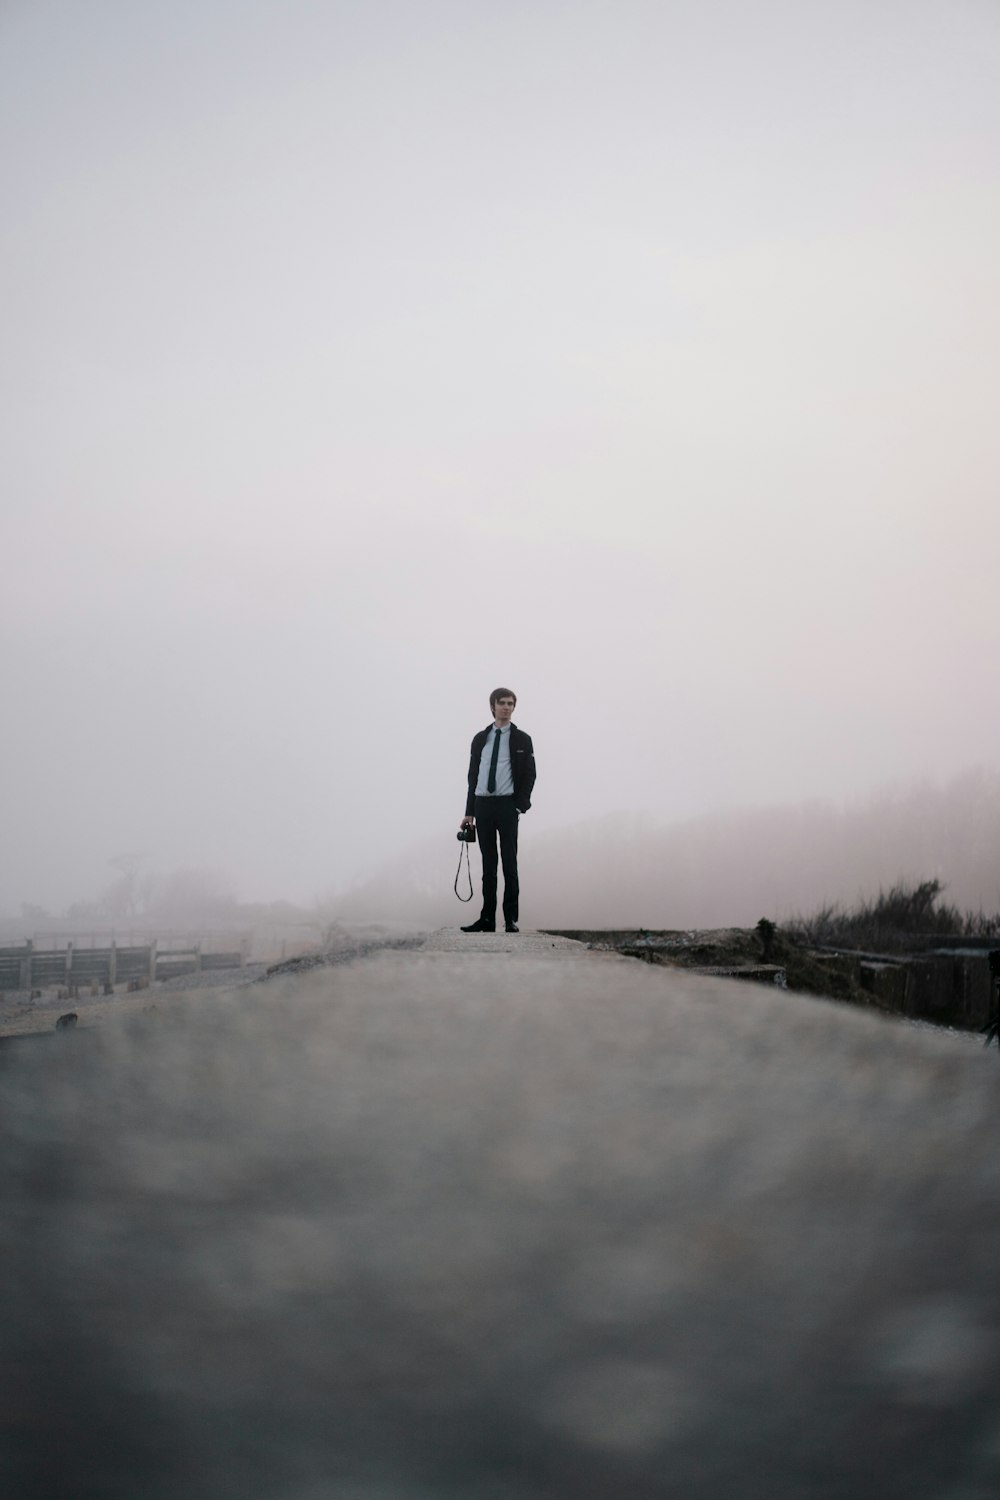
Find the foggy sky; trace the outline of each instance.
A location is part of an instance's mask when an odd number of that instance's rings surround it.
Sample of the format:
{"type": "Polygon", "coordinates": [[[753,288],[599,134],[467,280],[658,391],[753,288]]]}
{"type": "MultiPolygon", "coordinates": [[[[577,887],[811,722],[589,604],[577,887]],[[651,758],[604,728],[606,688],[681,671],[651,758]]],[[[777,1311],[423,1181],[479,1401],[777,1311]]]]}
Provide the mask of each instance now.
{"type": "Polygon", "coordinates": [[[998,355],[1000,12],[991,0],[621,0],[615,4],[245,0],[8,1],[0,7],[3,345],[1,908],[70,902],[108,882],[110,857],[134,850],[153,868],[199,865],[230,871],[245,899],[307,899],[343,888],[435,830],[452,846],[471,735],[489,721],[489,690],[509,685],[538,753],[539,781],[524,837],[620,809],[660,819],[813,796],[844,798],[998,762],[998,355]]]}

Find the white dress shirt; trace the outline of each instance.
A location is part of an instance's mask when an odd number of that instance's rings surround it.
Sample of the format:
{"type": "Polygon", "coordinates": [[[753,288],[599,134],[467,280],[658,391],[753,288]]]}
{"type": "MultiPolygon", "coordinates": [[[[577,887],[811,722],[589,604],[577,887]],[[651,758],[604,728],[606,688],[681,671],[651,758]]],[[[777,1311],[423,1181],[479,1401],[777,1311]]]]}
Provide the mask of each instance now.
{"type": "Polygon", "coordinates": [[[510,723],[502,729],[497,729],[495,724],[487,737],[481,756],[478,778],[475,793],[476,797],[512,795],[514,791],[510,751],[510,723]],[[487,790],[490,766],[492,758],[494,741],[497,734],[500,734],[500,748],[497,762],[495,792],[491,793],[487,790]]]}

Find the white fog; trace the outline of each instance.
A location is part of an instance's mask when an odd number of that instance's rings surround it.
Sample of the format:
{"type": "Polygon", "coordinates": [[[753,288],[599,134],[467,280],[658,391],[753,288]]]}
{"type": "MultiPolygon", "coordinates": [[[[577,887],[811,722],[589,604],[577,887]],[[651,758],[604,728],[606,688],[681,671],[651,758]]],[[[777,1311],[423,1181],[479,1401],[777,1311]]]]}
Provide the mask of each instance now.
{"type": "Polygon", "coordinates": [[[4,301],[3,693],[1,917],[28,928],[98,899],[128,865],[148,895],[174,879],[242,903],[287,901],[375,920],[458,921],[451,885],[470,740],[489,720],[489,691],[509,683],[538,756],[538,784],[521,834],[524,920],[569,925],[743,921],[822,899],[847,901],[884,880],[940,876],[958,902],[1000,908],[996,826],[1000,430],[996,422],[1000,15],[991,3],[724,3],[318,5],[305,0],[177,0],[169,6],[35,0],[0,8],[4,301]],[[862,813],[889,804],[909,810],[907,826],[880,840],[862,813]]]}

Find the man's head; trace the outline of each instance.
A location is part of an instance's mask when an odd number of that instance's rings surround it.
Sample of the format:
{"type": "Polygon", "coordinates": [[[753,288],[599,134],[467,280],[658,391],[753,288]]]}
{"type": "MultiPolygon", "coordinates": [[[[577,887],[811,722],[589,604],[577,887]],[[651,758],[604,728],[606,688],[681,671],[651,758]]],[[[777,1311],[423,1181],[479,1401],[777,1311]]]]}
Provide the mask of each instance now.
{"type": "Polygon", "coordinates": [[[516,696],[511,690],[504,688],[498,688],[490,694],[490,706],[496,722],[501,723],[509,722],[516,705],[516,696]]]}

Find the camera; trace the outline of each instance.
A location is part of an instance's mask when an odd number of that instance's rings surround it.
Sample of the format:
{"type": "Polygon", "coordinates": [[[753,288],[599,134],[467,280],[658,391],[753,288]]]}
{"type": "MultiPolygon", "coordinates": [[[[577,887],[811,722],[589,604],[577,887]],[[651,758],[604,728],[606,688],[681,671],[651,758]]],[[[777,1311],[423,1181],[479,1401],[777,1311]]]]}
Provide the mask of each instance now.
{"type": "Polygon", "coordinates": [[[474,826],[459,829],[457,833],[457,840],[468,843],[475,842],[476,838],[476,831],[474,826]]]}

